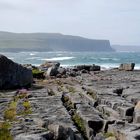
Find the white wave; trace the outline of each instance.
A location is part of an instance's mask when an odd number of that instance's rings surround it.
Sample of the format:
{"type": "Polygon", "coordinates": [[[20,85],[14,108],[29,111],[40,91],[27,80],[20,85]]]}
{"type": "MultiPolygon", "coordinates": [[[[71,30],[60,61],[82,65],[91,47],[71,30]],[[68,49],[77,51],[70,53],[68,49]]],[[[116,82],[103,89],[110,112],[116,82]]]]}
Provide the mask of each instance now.
{"type": "Polygon", "coordinates": [[[56,57],[52,58],[41,59],[39,60],[52,61],[57,61],[68,60],[76,58],[74,57],[56,57]]]}
{"type": "Polygon", "coordinates": [[[14,58],[12,57],[8,57],[8,59],[14,60],[14,58]]]}
{"type": "Polygon", "coordinates": [[[36,55],[35,53],[30,53],[31,56],[36,55]]]}
{"type": "Polygon", "coordinates": [[[116,58],[100,58],[100,60],[110,60],[117,61],[121,59],[116,58]]]}
{"type": "Polygon", "coordinates": [[[39,59],[42,57],[28,57],[30,58],[26,58],[26,60],[30,60],[39,59]]]}
{"type": "Polygon", "coordinates": [[[59,66],[67,68],[67,67],[71,67],[73,66],[68,64],[66,65],[62,64],[59,66]]]}
{"type": "Polygon", "coordinates": [[[137,67],[136,65],[134,69],[136,70],[140,70],[140,65],[137,65],[137,67]]]}
{"type": "Polygon", "coordinates": [[[32,66],[37,66],[37,67],[41,65],[39,64],[32,64],[32,66]]]}
{"type": "Polygon", "coordinates": [[[62,56],[64,54],[57,54],[57,56],[62,56]]]}
{"type": "Polygon", "coordinates": [[[117,64],[99,64],[97,65],[101,66],[101,70],[106,70],[114,68],[118,68],[120,66],[117,64]]]}

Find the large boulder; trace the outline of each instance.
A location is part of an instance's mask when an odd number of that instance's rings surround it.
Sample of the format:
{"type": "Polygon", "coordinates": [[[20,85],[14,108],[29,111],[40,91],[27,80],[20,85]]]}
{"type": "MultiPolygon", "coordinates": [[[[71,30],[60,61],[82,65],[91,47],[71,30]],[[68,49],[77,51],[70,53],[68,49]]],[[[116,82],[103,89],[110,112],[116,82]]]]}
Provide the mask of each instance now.
{"type": "Polygon", "coordinates": [[[22,87],[26,87],[31,85],[33,81],[32,71],[24,67],[23,66],[16,63],[9,59],[5,56],[4,55],[0,55],[0,89],[10,89],[22,87]]]}
{"type": "Polygon", "coordinates": [[[39,69],[43,71],[47,71],[50,67],[59,68],[60,64],[59,62],[50,62],[46,61],[45,63],[39,66],[39,69]]]}
{"type": "Polygon", "coordinates": [[[46,73],[46,76],[56,76],[58,73],[58,68],[53,66],[54,67],[49,67],[46,73]]]}
{"type": "Polygon", "coordinates": [[[101,67],[100,69],[100,66],[96,65],[92,64],[94,65],[78,65],[73,68],[77,69],[77,71],[83,71],[81,70],[92,71],[100,71],[101,67]]]}
{"type": "Polygon", "coordinates": [[[119,70],[132,71],[134,70],[135,64],[136,63],[132,63],[128,64],[122,64],[119,66],[119,70]]]}

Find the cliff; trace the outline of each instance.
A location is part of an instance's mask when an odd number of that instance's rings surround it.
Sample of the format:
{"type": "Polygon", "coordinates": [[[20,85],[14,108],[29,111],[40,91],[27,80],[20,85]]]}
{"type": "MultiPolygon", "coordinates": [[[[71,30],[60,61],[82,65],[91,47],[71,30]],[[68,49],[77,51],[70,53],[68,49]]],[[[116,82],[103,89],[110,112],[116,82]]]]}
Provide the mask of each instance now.
{"type": "Polygon", "coordinates": [[[111,48],[109,40],[99,40],[89,39],[77,36],[64,35],[56,33],[16,33],[4,32],[0,32],[0,51],[95,51],[99,52],[110,51],[115,51],[111,48]]]}

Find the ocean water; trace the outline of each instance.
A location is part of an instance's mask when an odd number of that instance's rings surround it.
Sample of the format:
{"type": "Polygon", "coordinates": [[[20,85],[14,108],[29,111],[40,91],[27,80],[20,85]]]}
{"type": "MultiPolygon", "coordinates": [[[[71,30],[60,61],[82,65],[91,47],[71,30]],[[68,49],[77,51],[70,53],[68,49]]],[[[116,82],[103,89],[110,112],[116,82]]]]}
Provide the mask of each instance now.
{"type": "Polygon", "coordinates": [[[9,58],[18,63],[25,64],[30,64],[38,66],[46,61],[57,61],[61,63],[61,67],[62,66],[66,67],[71,66],[85,64],[96,64],[101,66],[103,70],[104,69],[107,69],[117,67],[122,63],[132,63],[132,62],[136,64],[135,69],[140,69],[140,52],[105,52],[101,53],[89,52],[14,52],[16,53],[10,52],[2,52],[0,53],[5,55],[9,58]]]}

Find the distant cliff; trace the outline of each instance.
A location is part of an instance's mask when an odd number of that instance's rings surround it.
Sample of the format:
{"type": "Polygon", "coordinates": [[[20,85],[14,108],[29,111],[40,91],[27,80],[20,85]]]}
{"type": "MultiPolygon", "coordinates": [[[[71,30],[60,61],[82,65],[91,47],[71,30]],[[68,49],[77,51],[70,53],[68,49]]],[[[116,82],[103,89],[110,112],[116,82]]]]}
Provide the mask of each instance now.
{"type": "Polygon", "coordinates": [[[118,51],[125,52],[140,52],[140,45],[112,45],[112,49],[113,47],[116,51],[120,52],[118,51]]]}
{"type": "Polygon", "coordinates": [[[93,51],[100,52],[109,51],[113,51],[115,50],[111,48],[109,40],[99,40],[89,39],[81,37],[75,36],[66,35],[51,33],[16,33],[4,32],[0,32],[0,51],[93,51]]]}

